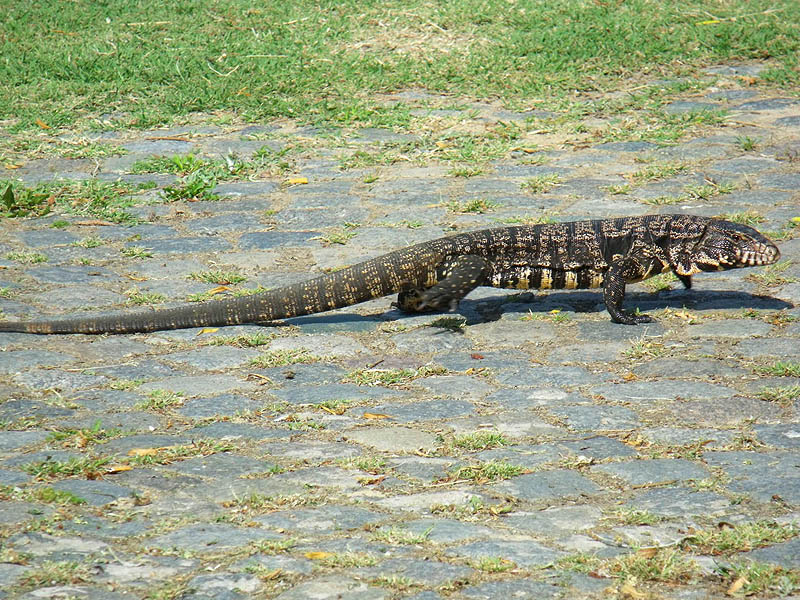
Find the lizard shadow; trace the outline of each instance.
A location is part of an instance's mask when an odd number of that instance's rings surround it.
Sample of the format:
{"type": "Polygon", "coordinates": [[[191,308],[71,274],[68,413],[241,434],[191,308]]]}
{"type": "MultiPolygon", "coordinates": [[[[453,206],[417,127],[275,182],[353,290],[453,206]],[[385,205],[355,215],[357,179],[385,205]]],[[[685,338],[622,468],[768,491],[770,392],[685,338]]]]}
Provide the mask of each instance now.
{"type": "MultiPolygon", "coordinates": [[[[638,308],[644,311],[658,310],[667,308],[703,310],[755,309],[764,310],[780,310],[795,307],[792,303],[769,296],[759,295],[738,291],[692,290],[672,290],[655,293],[631,291],[627,293],[623,305],[627,311],[638,308]]],[[[509,301],[508,297],[502,297],[497,300],[499,311],[497,318],[502,314],[514,313],[545,312],[555,309],[580,313],[590,313],[605,312],[602,291],[587,291],[581,290],[576,292],[554,292],[537,295],[531,293],[532,299],[524,297],[517,301],[509,301]]],[[[480,302],[487,302],[493,300],[487,297],[480,302]]]]}

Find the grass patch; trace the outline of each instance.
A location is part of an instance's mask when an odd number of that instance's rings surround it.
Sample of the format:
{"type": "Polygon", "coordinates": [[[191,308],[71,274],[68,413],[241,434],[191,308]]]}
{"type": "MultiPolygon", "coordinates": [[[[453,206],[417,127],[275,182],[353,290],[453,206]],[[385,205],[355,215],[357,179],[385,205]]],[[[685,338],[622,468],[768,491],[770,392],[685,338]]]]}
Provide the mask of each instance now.
{"type": "Polygon", "coordinates": [[[741,552],[745,552],[772,544],[783,542],[800,534],[800,529],[791,525],[781,525],[777,523],[768,521],[755,521],[716,529],[702,530],[694,533],[682,543],[682,547],[689,549],[700,554],[725,555],[741,552]]]}
{"type": "Polygon", "coordinates": [[[358,385],[381,385],[388,386],[408,383],[416,379],[433,375],[439,375],[447,373],[447,370],[443,367],[432,365],[427,365],[414,369],[361,369],[348,373],[343,379],[344,382],[354,383],[358,385]]]}
{"type": "Polygon", "coordinates": [[[420,533],[415,533],[402,528],[393,526],[393,527],[378,530],[373,532],[371,536],[372,540],[398,545],[418,545],[428,542],[428,537],[433,529],[433,525],[420,533]]]}
{"type": "Polygon", "coordinates": [[[483,432],[479,431],[474,433],[458,435],[454,438],[452,443],[454,447],[470,450],[482,450],[501,447],[512,444],[502,433],[489,431],[483,432]]]}
{"type": "Polygon", "coordinates": [[[150,410],[158,412],[162,412],[168,409],[182,406],[185,399],[182,393],[178,392],[174,392],[167,390],[153,390],[147,394],[147,398],[137,403],[135,407],[142,410],[150,410]]]}
{"type": "Polygon", "coordinates": [[[729,582],[728,595],[733,596],[753,596],[771,592],[770,597],[784,597],[800,590],[800,570],[787,570],[779,566],[748,561],[744,563],[718,567],[718,573],[729,582]]]}
{"type": "Polygon", "coordinates": [[[47,586],[54,586],[86,583],[92,580],[90,569],[87,565],[72,561],[46,561],[40,565],[32,568],[24,573],[17,583],[24,588],[37,588],[47,586]]]}
{"type": "Polygon", "coordinates": [[[761,272],[748,274],[747,278],[763,287],[776,287],[788,283],[797,282],[797,278],[790,276],[786,276],[785,273],[793,264],[793,260],[789,259],[766,266],[761,272]]]}
{"type": "Polygon", "coordinates": [[[758,394],[758,398],[765,401],[774,402],[787,405],[791,404],[795,399],[800,398],[800,385],[795,385],[791,386],[785,386],[763,387],[758,394]]]}
{"type": "Polygon", "coordinates": [[[521,184],[522,189],[531,193],[546,193],[550,191],[562,181],[562,179],[560,175],[556,173],[549,173],[530,178],[521,184]]]}
{"type": "Polygon", "coordinates": [[[219,285],[231,285],[240,283],[246,281],[247,277],[235,271],[212,270],[210,271],[206,271],[190,273],[187,277],[189,279],[219,285]]]}
{"type": "Polygon", "coordinates": [[[29,463],[22,467],[24,471],[38,479],[59,478],[74,476],[81,476],[85,478],[93,478],[97,477],[101,467],[111,459],[106,457],[96,458],[85,457],[79,458],[72,457],[67,461],[58,461],[48,460],[29,463]]]}
{"type": "Polygon", "coordinates": [[[678,583],[687,582],[701,574],[697,564],[678,550],[664,548],[666,549],[647,549],[624,556],[611,563],[609,567],[610,572],[623,581],[634,580],[645,582],[661,582],[678,583]]]}
{"type": "Polygon", "coordinates": [[[535,11],[503,2],[430,3],[419,0],[367,4],[348,0],[335,4],[273,3],[256,7],[242,0],[224,0],[209,6],[182,0],[166,5],[119,2],[100,5],[82,0],[79,5],[10,3],[0,29],[5,76],[0,84],[0,119],[15,119],[16,129],[39,130],[95,121],[104,127],[132,126],[151,127],[193,111],[215,112],[222,117],[231,112],[252,120],[299,116],[318,123],[412,128],[414,119],[405,106],[382,103],[381,91],[417,88],[458,96],[499,98],[505,105],[528,104],[534,99],[563,100],[575,91],[604,91],[630,85],[631,78],[652,73],[660,79],[680,75],[697,65],[770,57],[774,65],[761,76],[776,85],[795,86],[800,78],[796,70],[799,43],[794,26],[800,18],[800,7],[788,2],[776,6],[764,0],[736,0],[714,7],[715,24],[708,26],[708,5],[698,0],[676,4],[636,0],[618,5],[571,0],[537,5],[535,11]],[[167,41],[162,53],[148,52],[167,41]]]}
{"type": "Polygon", "coordinates": [[[453,201],[447,204],[447,207],[450,212],[457,214],[482,214],[493,211],[495,209],[501,206],[500,204],[483,198],[478,198],[466,201],[453,201]]]}
{"type": "Polygon", "coordinates": [[[755,211],[751,210],[725,214],[720,216],[720,218],[736,223],[753,227],[765,221],[764,217],[755,211]]]}
{"type": "Polygon", "coordinates": [[[800,363],[792,361],[778,361],[770,365],[756,366],[755,371],[757,374],[783,377],[800,377],[800,363]]]}
{"type": "Polygon", "coordinates": [[[13,251],[5,253],[4,257],[5,259],[26,264],[40,264],[48,261],[47,255],[33,251],[13,251]]]}
{"type": "Polygon", "coordinates": [[[163,294],[156,292],[141,292],[135,289],[126,291],[127,299],[127,304],[132,305],[150,305],[164,303],[168,298],[163,294]]]}
{"type": "Polygon", "coordinates": [[[634,182],[653,181],[661,180],[686,171],[689,167],[683,163],[660,163],[658,164],[650,164],[642,168],[630,175],[630,177],[634,182]]]}
{"type": "Polygon", "coordinates": [[[449,478],[456,480],[468,480],[474,483],[479,484],[508,479],[522,474],[524,470],[522,467],[502,461],[489,461],[474,465],[470,465],[461,467],[451,473],[449,478]]]}
{"type": "Polygon", "coordinates": [[[320,361],[326,358],[322,356],[315,355],[305,348],[299,349],[283,350],[265,351],[250,361],[251,365],[263,368],[279,367],[294,364],[306,364],[320,361]]]}

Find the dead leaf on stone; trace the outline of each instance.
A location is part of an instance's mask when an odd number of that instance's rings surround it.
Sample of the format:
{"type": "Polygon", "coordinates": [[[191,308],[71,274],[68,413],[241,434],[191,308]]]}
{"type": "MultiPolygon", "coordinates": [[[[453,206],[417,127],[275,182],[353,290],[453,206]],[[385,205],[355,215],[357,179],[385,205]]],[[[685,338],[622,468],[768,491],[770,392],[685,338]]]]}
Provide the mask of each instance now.
{"type": "Polygon", "coordinates": [[[334,556],[334,553],[321,551],[312,551],[304,554],[305,558],[312,560],[323,560],[334,556]]]}
{"type": "Polygon", "coordinates": [[[736,594],[744,585],[748,583],[748,580],[744,576],[740,576],[730,585],[726,591],[726,595],[732,596],[736,594]]]}
{"type": "Polygon", "coordinates": [[[366,412],[364,413],[363,413],[362,417],[366,419],[393,419],[393,417],[389,415],[380,413],[372,413],[366,412]]]}

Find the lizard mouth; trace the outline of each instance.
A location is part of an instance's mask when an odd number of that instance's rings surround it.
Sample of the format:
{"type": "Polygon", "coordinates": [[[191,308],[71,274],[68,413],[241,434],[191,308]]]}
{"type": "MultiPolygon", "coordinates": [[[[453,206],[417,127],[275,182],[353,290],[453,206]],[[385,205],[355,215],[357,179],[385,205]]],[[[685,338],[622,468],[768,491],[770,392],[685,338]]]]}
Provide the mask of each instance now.
{"type": "Polygon", "coordinates": [[[773,264],[780,258],[780,252],[777,247],[771,245],[759,244],[752,249],[742,251],[737,248],[737,260],[740,264],[750,266],[757,266],[773,264]]]}

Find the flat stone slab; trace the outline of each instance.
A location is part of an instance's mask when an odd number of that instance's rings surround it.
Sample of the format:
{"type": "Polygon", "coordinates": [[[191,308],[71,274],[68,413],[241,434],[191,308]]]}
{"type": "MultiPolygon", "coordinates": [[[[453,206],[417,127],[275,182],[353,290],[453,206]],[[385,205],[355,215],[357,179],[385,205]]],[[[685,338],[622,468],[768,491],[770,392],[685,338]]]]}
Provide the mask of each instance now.
{"type": "Polygon", "coordinates": [[[444,419],[451,419],[470,415],[475,412],[475,407],[472,403],[461,400],[432,400],[419,402],[383,404],[362,408],[353,409],[349,414],[361,416],[365,413],[388,415],[392,421],[405,423],[430,421],[444,419]]]}
{"type": "Polygon", "coordinates": [[[703,479],[709,477],[710,473],[706,468],[684,459],[652,459],[650,460],[637,460],[619,463],[611,463],[592,467],[592,472],[602,472],[619,478],[631,485],[640,485],[672,481],[681,481],[703,479]]]}
{"type": "Polygon", "coordinates": [[[275,465],[268,462],[248,457],[226,452],[193,458],[167,465],[168,469],[187,475],[215,478],[237,477],[268,472],[275,465]]]}
{"type": "Polygon", "coordinates": [[[243,547],[255,542],[265,540],[276,540],[285,539],[281,536],[267,530],[256,528],[242,528],[231,525],[210,523],[191,525],[157,537],[149,541],[146,546],[166,550],[187,550],[195,552],[224,551],[243,547]]]}
{"type": "Polygon", "coordinates": [[[337,532],[363,528],[387,519],[385,515],[362,508],[351,506],[326,505],[319,508],[275,512],[253,520],[264,526],[281,531],[286,530],[302,532],[307,534],[328,535],[337,532]]]}
{"type": "Polygon", "coordinates": [[[494,600],[505,598],[516,600],[546,600],[564,597],[564,587],[557,585],[538,581],[522,580],[514,581],[501,581],[487,582],[462,588],[459,593],[468,600],[494,600]]]}
{"type": "Polygon", "coordinates": [[[580,531],[592,528],[603,516],[601,509],[585,505],[579,506],[557,506],[534,512],[514,512],[503,516],[503,523],[515,530],[542,536],[548,536],[561,535],[566,532],[580,531]]]}
{"type": "Polygon", "coordinates": [[[403,427],[369,427],[352,430],[345,434],[348,440],[367,446],[379,451],[388,452],[415,452],[419,450],[431,450],[439,446],[436,436],[419,430],[403,427]]]}
{"type": "Polygon", "coordinates": [[[446,552],[446,555],[464,557],[475,561],[485,558],[501,558],[512,562],[521,567],[533,567],[546,565],[552,563],[565,553],[549,548],[532,540],[519,541],[514,539],[507,541],[477,541],[462,545],[446,552]]]}
{"type": "Polygon", "coordinates": [[[410,558],[390,558],[375,566],[356,569],[354,573],[368,580],[381,577],[388,578],[399,577],[424,586],[439,587],[454,582],[466,579],[476,572],[472,569],[459,565],[455,565],[433,560],[422,560],[410,558]]]}
{"type": "Polygon", "coordinates": [[[498,491],[509,494],[522,500],[532,501],[597,494],[602,490],[593,482],[580,474],[567,470],[554,470],[522,475],[493,486],[498,491]]]}
{"type": "Polygon", "coordinates": [[[169,362],[191,367],[195,369],[209,371],[226,370],[243,366],[248,364],[259,355],[258,350],[247,348],[237,348],[229,346],[208,346],[193,350],[163,355],[159,359],[169,362]]]}
{"type": "Polygon", "coordinates": [[[277,596],[275,600],[345,600],[389,600],[391,592],[387,589],[371,587],[363,582],[341,576],[326,576],[310,580],[299,584],[277,596]]]}
{"type": "Polygon", "coordinates": [[[787,541],[744,553],[738,554],[737,557],[759,562],[779,565],[787,569],[795,569],[800,568],[800,538],[796,537],[787,541]]]}
{"type": "Polygon", "coordinates": [[[63,353],[43,350],[19,350],[15,351],[5,351],[0,354],[0,373],[6,374],[13,373],[32,367],[55,366],[74,361],[74,357],[63,353]]]}
{"type": "Polygon", "coordinates": [[[638,427],[641,423],[636,413],[624,407],[616,406],[588,406],[579,405],[548,409],[551,413],[563,420],[570,429],[581,431],[625,430],[638,427]]]}
{"type": "Polygon", "coordinates": [[[645,404],[660,401],[673,401],[677,399],[705,399],[718,401],[730,398],[736,394],[735,390],[719,385],[701,382],[674,380],[661,380],[656,383],[639,381],[623,383],[604,384],[591,388],[591,393],[603,396],[605,400],[638,404],[645,404]]]}
{"type": "Polygon", "coordinates": [[[86,501],[87,504],[94,506],[101,506],[117,500],[121,498],[130,498],[133,494],[133,490],[123,486],[117,485],[108,481],[99,480],[95,481],[88,480],[69,479],[53,483],[51,487],[63,491],[69,492],[78,497],[86,501]]]}
{"type": "Polygon", "coordinates": [[[724,514],[732,508],[730,500],[720,494],[704,491],[696,491],[689,488],[671,488],[664,488],[647,490],[639,494],[626,505],[630,508],[668,517],[697,516],[719,516],[724,514]]]}
{"type": "Polygon", "coordinates": [[[275,339],[268,346],[269,351],[280,351],[306,349],[317,356],[334,357],[351,357],[355,354],[368,352],[367,348],[355,340],[347,336],[341,335],[312,334],[299,337],[288,337],[275,339]]]}
{"type": "Polygon", "coordinates": [[[206,375],[190,376],[181,376],[169,377],[148,382],[136,389],[140,392],[145,393],[156,390],[165,390],[183,394],[187,397],[203,396],[211,394],[218,394],[238,390],[258,390],[258,385],[253,382],[234,378],[229,376],[224,378],[217,375],[206,375]]]}

